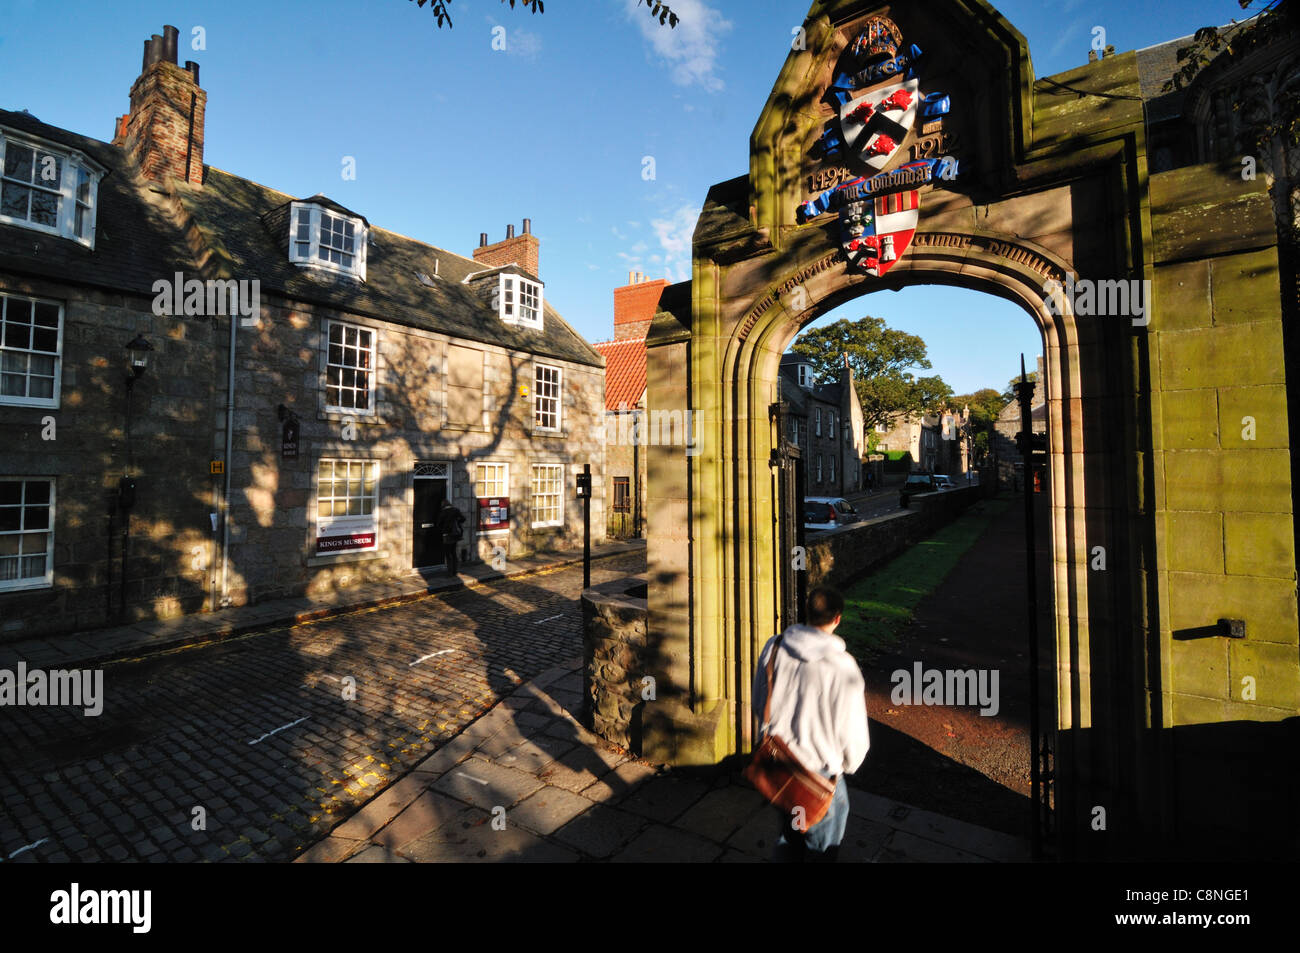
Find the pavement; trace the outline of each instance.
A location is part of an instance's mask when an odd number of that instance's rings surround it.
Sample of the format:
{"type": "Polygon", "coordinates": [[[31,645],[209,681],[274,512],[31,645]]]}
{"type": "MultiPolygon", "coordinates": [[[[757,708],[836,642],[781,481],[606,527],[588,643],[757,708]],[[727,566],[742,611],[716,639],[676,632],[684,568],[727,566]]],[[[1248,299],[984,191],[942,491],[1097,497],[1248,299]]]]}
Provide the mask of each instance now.
{"type": "MultiPolygon", "coordinates": [[[[348,757],[322,743],[309,760],[292,745],[318,744],[312,732],[297,740],[287,730],[252,750],[238,737],[233,747],[248,752],[280,742],[261,778],[240,758],[224,768],[197,749],[184,766],[173,763],[193,739],[167,736],[161,753],[142,743],[79,765],[21,780],[58,783],[48,791],[30,791],[11,778],[0,785],[5,805],[32,814],[5,842],[8,860],[280,860],[302,843],[296,862],[590,861],[761,862],[770,858],[781,818],[740,778],[735,764],[701,769],[675,769],[643,761],[589,733],[579,722],[582,699],[582,660],[574,658],[512,685],[465,688],[465,673],[433,671],[432,696],[460,698],[458,711],[436,712],[450,730],[428,740],[440,745],[421,761],[418,739],[410,744],[413,768],[378,772],[356,731],[344,731],[348,757]],[[303,776],[349,764],[348,756],[370,772],[333,781],[345,793],[330,810],[273,813],[270,833],[254,826],[223,846],[244,822],[265,813],[257,797],[285,800],[276,784],[288,764],[303,776]],[[231,831],[215,830],[199,848],[170,832],[176,804],[206,803],[231,831]],[[168,842],[134,851],[124,843],[99,850],[116,829],[134,842],[149,825],[168,827],[168,842]],[[168,790],[146,791],[132,780],[137,769],[152,777],[198,765],[200,778],[172,777],[168,790]],[[99,817],[89,799],[101,790],[114,816],[99,817]],[[236,794],[257,803],[223,805],[236,794]],[[239,792],[226,792],[222,778],[238,783],[239,792]]],[[[581,553],[559,553],[516,560],[502,573],[482,564],[465,568],[459,576],[414,577],[402,583],[353,587],[321,598],[280,600],[205,614],[0,645],[0,669],[22,659],[34,667],[68,666],[153,656],[178,647],[221,643],[257,669],[267,660],[235,644],[239,634],[345,616],[328,624],[367,627],[371,618],[358,610],[404,606],[436,593],[472,592],[487,583],[573,568],[581,553]]],[[[1028,843],[1020,839],[851,788],[851,814],[839,861],[1006,862],[1028,860],[1028,843]]],[[[386,625],[386,630],[412,629],[411,638],[394,645],[396,671],[421,671],[406,662],[433,618],[386,625]]],[[[643,552],[643,540],[593,547],[595,560],[643,552]]],[[[195,683],[179,693],[176,705],[206,704],[214,689],[195,683]]],[[[226,681],[275,700],[251,672],[226,681]]],[[[165,687],[185,682],[180,670],[161,680],[143,670],[136,676],[165,687]]],[[[521,612],[520,595],[511,595],[493,613],[521,612]]],[[[357,652],[374,654],[375,643],[355,638],[357,652]]],[[[153,711],[159,701],[141,690],[141,705],[153,711]]],[[[331,629],[313,635],[332,644],[341,637],[331,629]]],[[[302,726],[327,734],[331,719],[302,726]]],[[[238,707],[226,686],[222,710],[238,707]]],[[[62,743],[82,751],[83,741],[66,737],[62,743]]],[[[63,715],[62,710],[43,708],[31,712],[63,715]]],[[[391,707],[383,694],[368,701],[391,707]]],[[[291,676],[276,669],[273,684],[291,676]]],[[[123,712],[127,721],[147,713],[123,712]]],[[[177,731],[203,731],[188,723],[177,731]]]]}
{"type": "MultiPolygon", "coordinates": [[[[703,769],[671,769],[641,760],[585,731],[575,715],[581,706],[582,661],[574,658],[523,685],[296,859],[298,863],[530,862],[762,862],[770,860],[782,818],[727,765],[703,769]]],[[[1018,862],[1030,859],[1028,841],[922,810],[850,787],[851,813],[838,862],[1018,862]]]]}
{"type": "MultiPolygon", "coordinates": [[[[0,668],[12,668],[19,660],[34,668],[86,666],[178,648],[216,642],[272,627],[301,624],[364,610],[402,605],[433,595],[474,588],[496,580],[542,574],[582,563],[581,550],[544,553],[511,561],[504,570],[497,570],[487,563],[467,564],[456,577],[441,571],[413,572],[404,579],[383,583],[369,583],[316,595],[267,601],[205,613],[189,614],[170,619],[141,621],[121,626],[0,643],[0,668]]],[[[644,539],[609,543],[592,547],[593,561],[645,550],[644,539]]]]}

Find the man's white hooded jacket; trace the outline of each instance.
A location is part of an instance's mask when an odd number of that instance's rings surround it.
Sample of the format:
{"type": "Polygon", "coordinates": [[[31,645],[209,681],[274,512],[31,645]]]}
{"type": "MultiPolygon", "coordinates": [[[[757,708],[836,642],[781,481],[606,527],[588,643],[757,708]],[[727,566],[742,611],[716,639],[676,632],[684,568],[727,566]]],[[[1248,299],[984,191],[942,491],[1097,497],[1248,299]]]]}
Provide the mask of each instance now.
{"type": "MultiPolygon", "coordinates": [[[[785,631],[776,661],[769,723],[762,727],[784,740],[806,768],[829,778],[858,770],[869,749],[868,722],[862,673],[840,637],[808,625],[792,625],[785,631]]],[[[760,656],[754,682],[754,711],[761,719],[767,693],[767,664],[776,643],[776,637],[768,642],[760,656]]]]}

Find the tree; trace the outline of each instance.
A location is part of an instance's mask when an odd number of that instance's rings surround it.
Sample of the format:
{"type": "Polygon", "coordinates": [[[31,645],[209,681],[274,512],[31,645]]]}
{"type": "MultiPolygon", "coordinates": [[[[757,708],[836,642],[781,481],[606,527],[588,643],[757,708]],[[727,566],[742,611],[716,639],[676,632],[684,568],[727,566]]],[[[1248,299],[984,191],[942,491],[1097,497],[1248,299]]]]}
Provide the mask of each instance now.
{"type": "Polygon", "coordinates": [[[985,429],[992,429],[993,425],[1007,402],[1003,394],[992,388],[983,388],[973,393],[955,396],[952,401],[954,407],[969,407],[971,424],[976,430],[985,429]]]}
{"type": "Polygon", "coordinates": [[[888,328],[882,319],[867,316],[855,322],[842,319],[829,326],[806,332],[790,349],[813,366],[817,383],[832,383],[838,380],[845,355],[854,374],[857,391],[863,409],[865,430],[870,434],[878,424],[888,424],[896,415],[935,413],[950,402],[953,390],[937,376],[916,378],[915,371],[930,369],[925,342],[920,337],[888,328]]]}
{"type": "MultiPolygon", "coordinates": [[[[675,28],[679,21],[678,15],[671,10],[668,5],[656,0],[637,0],[637,5],[645,5],[651,17],[658,19],[661,25],[667,25],[671,28],[675,28]]],[[[430,6],[430,11],[435,15],[439,29],[445,25],[449,28],[453,27],[449,9],[452,0],[414,0],[421,9],[427,2],[430,6]]],[[[544,0],[520,0],[520,6],[529,9],[534,14],[544,13],[544,0]]],[[[504,3],[508,2],[511,8],[515,8],[516,0],[500,0],[504,3]]]]}
{"type": "Polygon", "coordinates": [[[969,416],[963,429],[963,438],[970,441],[969,446],[972,456],[976,460],[983,460],[989,452],[992,442],[991,435],[995,428],[996,421],[1007,402],[1003,394],[992,388],[983,388],[971,394],[959,395],[952,400],[955,407],[969,408],[969,416]]]}

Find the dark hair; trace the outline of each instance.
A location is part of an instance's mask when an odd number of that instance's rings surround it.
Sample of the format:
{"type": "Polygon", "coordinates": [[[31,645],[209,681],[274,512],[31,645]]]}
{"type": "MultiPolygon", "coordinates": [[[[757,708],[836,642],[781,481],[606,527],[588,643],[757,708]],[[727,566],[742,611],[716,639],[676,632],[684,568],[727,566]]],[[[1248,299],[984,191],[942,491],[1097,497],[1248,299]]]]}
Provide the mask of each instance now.
{"type": "Polygon", "coordinates": [[[844,598],[837,590],[827,587],[817,587],[808,595],[807,611],[808,623],[813,626],[820,627],[828,625],[838,616],[842,615],[845,604],[844,598]]]}

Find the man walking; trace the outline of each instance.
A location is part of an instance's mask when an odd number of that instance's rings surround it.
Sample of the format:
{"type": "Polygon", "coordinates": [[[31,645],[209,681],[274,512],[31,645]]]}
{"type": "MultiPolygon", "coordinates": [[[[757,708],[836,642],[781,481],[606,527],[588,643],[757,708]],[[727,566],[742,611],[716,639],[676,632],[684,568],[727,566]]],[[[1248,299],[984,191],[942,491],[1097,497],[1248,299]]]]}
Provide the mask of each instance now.
{"type": "Polygon", "coordinates": [[[464,532],[465,516],[447,499],[443,499],[437,522],[439,530],[443,534],[444,551],[447,569],[453,576],[459,573],[459,548],[464,532]]]}
{"type": "Polygon", "coordinates": [[[834,861],[846,829],[849,805],[845,774],[858,770],[869,749],[868,721],[864,680],[858,665],[834,631],[841,623],[845,599],[834,589],[819,586],[808,595],[807,624],[795,624],[768,642],[760,656],[755,674],[753,711],[762,712],[767,700],[769,658],[776,652],[769,722],[761,729],[782,738],[806,769],[829,779],[838,778],[829,810],[821,820],[806,831],[799,830],[797,820],[782,814],[783,833],[777,843],[777,859],[788,861],[834,861]]]}

